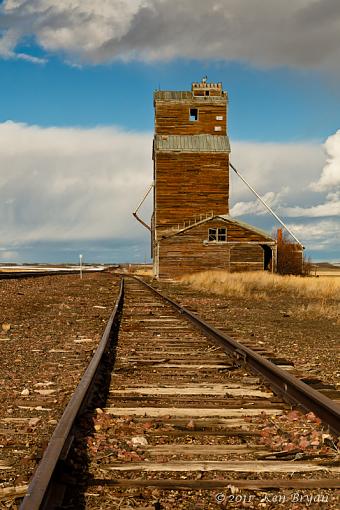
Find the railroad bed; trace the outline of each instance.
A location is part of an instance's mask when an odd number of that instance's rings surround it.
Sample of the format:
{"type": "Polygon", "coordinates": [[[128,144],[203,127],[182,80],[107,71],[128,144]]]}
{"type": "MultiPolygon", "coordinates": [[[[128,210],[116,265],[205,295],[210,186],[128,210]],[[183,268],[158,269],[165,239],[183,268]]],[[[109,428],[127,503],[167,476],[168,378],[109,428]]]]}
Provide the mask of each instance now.
{"type": "Polygon", "coordinates": [[[53,275],[41,278],[0,281],[0,344],[1,350],[0,371],[0,509],[7,508],[13,495],[25,494],[27,485],[66,406],[93,355],[114,305],[119,286],[109,273],[85,273],[82,281],[79,276],[65,275],[53,275]]]}
{"type": "MultiPolygon", "coordinates": [[[[92,392],[92,411],[84,408],[75,428],[61,420],[47,449],[22,505],[22,510],[53,509],[125,509],[129,508],[152,509],[202,509],[233,507],[241,508],[334,508],[338,508],[335,490],[339,485],[339,462],[335,439],[312,412],[304,415],[281,400],[244,363],[245,355],[241,348],[234,355],[226,354],[225,349],[210,340],[170,304],[135,279],[126,278],[125,296],[117,342],[120,311],[118,302],[102,339],[109,348],[103,347],[104,359],[97,380],[97,393],[92,392]],[[43,480],[54,463],[48,454],[59,447],[63,460],[58,460],[48,502],[41,506],[35,506],[42,493],[43,480]],[[61,438],[66,429],[71,431],[64,448],[61,438]],[[110,382],[107,377],[115,363],[110,382]]],[[[63,415],[68,418],[70,408],[75,413],[75,406],[70,404],[63,415]]],[[[81,403],[85,397],[78,395],[77,400],[81,403]]],[[[82,381],[80,390],[89,384],[82,381]]],[[[335,409],[334,416],[339,416],[339,409],[335,409]]]]}
{"type": "Polygon", "coordinates": [[[321,446],[322,437],[330,437],[312,413],[306,418],[294,411],[246,368],[235,365],[234,359],[195,328],[172,307],[135,280],[127,279],[122,321],[120,327],[115,364],[105,407],[95,410],[92,420],[84,420],[68,465],[67,482],[71,485],[67,494],[65,508],[107,509],[122,508],[168,509],[173,508],[215,508],[229,506],[278,507],[279,495],[284,508],[297,503],[296,508],[304,508],[307,501],[316,508],[336,508],[336,494],[329,488],[336,487],[339,470],[334,450],[325,446],[310,449],[306,453],[294,443],[289,443],[289,433],[282,433],[286,446],[274,437],[272,442],[265,440],[275,432],[277,423],[292,435],[301,433],[315,439],[315,444],[321,446]]]}

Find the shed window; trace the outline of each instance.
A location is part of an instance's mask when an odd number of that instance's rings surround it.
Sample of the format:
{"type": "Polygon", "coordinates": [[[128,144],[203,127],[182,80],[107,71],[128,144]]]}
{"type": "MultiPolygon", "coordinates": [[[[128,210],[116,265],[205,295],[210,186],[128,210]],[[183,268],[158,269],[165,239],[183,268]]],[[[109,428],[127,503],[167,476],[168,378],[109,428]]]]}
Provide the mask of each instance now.
{"type": "Polygon", "coordinates": [[[227,241],[226,240],[226,228],[218,228],[218,241],[223,242],[227,241]]]}
{"type": "Polygon", "coordinates": [[[197,121],[198,119],[198,109],[196,108],[191,108],[190,111],[189,120],[192,121],[197,121]]]}
{"type": "Polygon", "coordinates": [[[220,126],[215,126],[214,129],[215,132],[220,131],[222,131],[222,127],[220,126]]]}
{"type": "Polygon", "coordinates": [[[227,229],[225,228],[209,228],[208,233],[208,241],[211,242],[226,242],[227,240],[227,229]]]}

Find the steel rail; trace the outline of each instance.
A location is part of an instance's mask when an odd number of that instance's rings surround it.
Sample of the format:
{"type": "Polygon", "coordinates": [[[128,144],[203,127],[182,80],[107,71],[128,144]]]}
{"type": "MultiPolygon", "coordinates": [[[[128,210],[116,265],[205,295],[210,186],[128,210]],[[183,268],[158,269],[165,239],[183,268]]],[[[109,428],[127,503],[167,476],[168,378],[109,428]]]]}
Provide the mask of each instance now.
{"type": "Polygon", "coordinates": [[[113,311],[108,322],[103,335],[95,353],[82,378],[71,398],[60,420],[57,425],[45,451],[43,457],[38,466],[29,485],[27,492],[20,507],[20,510],[38,510],[42,508],[52,508],[44,506],[48,494],[51,481],[59,460],[63,452],[65,445],[68,445],[71,432],[76,418],[79,412],[87,401],[91,392],[96,376],[98,373],[104,353],[108,350],[114,329],[119,322],[119,315],[122,308],[124,296],[124,280],[121,281],[119,294],[113,311]]]}
{"type": "Polygon", "coordinates": [[[272,363],[251,349],[243,345],[221,331],[215,328],[199,317],[160,292],[142,279],[135,276],[134,278],[144,285],[157,295],[177,309],[180,314],[189,320],[201,331],[224,349],[233,355],[238,362],[245,363],[253,369],[258,374],[266,380],[275,393],[280,394],[285,401],[291,404],[297,404],[306,411],[311,411],[317,415],[335,434],[340,435],[340,405],[307,385],[297,378],[272,363]]]}

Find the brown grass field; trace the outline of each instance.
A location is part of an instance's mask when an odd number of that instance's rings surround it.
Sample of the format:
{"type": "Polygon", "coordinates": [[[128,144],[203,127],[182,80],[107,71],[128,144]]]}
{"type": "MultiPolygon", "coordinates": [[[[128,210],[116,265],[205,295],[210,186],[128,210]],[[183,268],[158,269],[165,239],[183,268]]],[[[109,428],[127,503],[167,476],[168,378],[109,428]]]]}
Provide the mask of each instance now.
{"type": "Polygon", "coordinates": [[[335,269],[328,268],[316,267],[316,268],[312,270],[311,275],[322,277],[340,277],[340,268],[333,268],[335,269]]]}
{"type": "Polygon", "coordinates": [[[212,293],[217,295],[268,301],[275,292],[296,297],[307,298],[308,302],[294,307],[294,316],[301,316],[316,315],[335,320],[340,323],[340,280],[338,276],[323,278],[291,276],[284,276],[263,272],[230,273],[225,271],[207,271],[185,276],[181,279],[181,283],[186,284],[195,290],[212,293]]]}

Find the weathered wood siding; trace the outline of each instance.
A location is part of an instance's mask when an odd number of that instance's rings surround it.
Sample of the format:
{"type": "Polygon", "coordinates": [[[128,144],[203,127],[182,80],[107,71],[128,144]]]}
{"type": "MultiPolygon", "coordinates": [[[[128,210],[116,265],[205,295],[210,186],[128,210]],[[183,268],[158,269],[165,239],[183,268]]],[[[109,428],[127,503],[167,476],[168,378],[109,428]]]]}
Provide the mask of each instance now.
{"type": "Polygon", "coordinates": [[[238,244],[231,247],[230,256],[230,272],[264,270],[264,253],[263,249],[260,245],[256,244],[238,244]]]}
{"type": "Polygon", "coordinates": [[[173,152],[163,153],[155,154],[155,228],[184,223],[182,222],[199,215],[212,211],[216,214],[228,214],[229,178],[228,154],[220,153],[191,153],[173,152]]]}
{"type": "Polygon", "coordinates": [[[213,219],[173,236],[160,241],[159,250],[159,278],[177,278],[187,273],[191,273],[214,269],[219,269],[231,271],[251,271],[264,269],[264,252],[261,245],[271,241],[259,234],[228,221],[213,219]],[[227,228],[227,242],[208,242],[208,228],[227,228]]]}
{"type": "Polygon", "coordinates": [[[225,225],[227,228],[227,241],[230,242],[264,242],[272,241],[271,237],[266,237],[260,233],[259,234],[256,230],[254,231],[246,228],[231,221],[226,221],[225,225]]]}
{"type": "MultiPolygon", "coordinates": [[[[204,246],[203,241],[208,239],[208,229],[207,224],[202,224],[177,235],[160,241],[159,260],[159,278],[177,278],[185,274],[212,269],[229,269],[229,253],[230,249],[226,243],[212,243],[204,246]]],[[[209,223],[209,228],[222,225],[220,221],[209,223]]]]}
{"type": "Polygon", "coordinates": [[[196,135],[200,134],[225,135],[227,126],[226,111],[226,100],[221,99],[218,103],[206,103],[198,102],[193,99],[192,101],[172,102],[174,101],[155,101],[155,134],[160,135],[196,135]],[[198,121],[190,121],[190,109],[195,107],[198,111],[198,121]],[[216,120],[217,116],[223,116],[223,120],[216,120]],[[216,126],[222,127],[220,131],[215,130],[216,126]]]}

